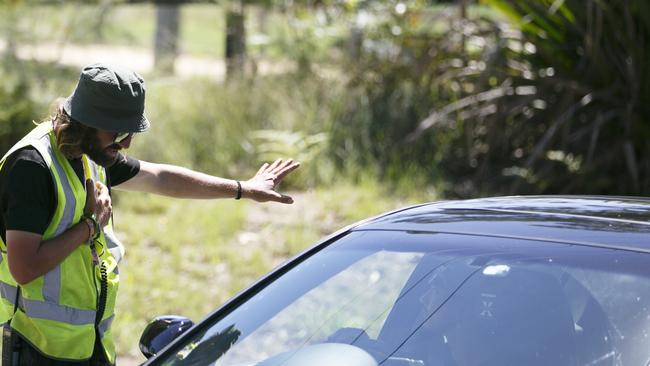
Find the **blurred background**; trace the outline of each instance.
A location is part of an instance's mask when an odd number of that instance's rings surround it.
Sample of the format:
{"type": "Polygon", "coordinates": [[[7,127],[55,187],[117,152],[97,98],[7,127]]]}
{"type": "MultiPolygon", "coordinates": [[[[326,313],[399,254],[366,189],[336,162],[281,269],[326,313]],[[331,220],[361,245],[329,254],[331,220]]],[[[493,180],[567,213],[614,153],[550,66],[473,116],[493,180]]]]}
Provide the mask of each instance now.
{"type": "Polygon", "coordinates": [[[280,187],[297,201],[293,206],[230,201],[184,201],[116,191],[116,227],[127,247],[116,328],[121,365],[142,362],[136,344],[149,318],[175,312],[198,320],[253,280],[328,233],[361,218],[412,203],[444,199],[519,194],[582,194],[649,195],[650,187],[650,3],[645,0],[450,0],[331,0],[131,1],[121,0],[73,1],[1,0],[0,11],[0,149],[2,153],[51,112],[57,98],[71,94],[82,66],[95,62],[118,63],[142,73],[147,83],[147,113],[153,124],[150,131],[135,138],[128,154],[144,160],[178,164],[223,177],[248,179],[264,161],[290,156],[304,165],[280,187]]]}

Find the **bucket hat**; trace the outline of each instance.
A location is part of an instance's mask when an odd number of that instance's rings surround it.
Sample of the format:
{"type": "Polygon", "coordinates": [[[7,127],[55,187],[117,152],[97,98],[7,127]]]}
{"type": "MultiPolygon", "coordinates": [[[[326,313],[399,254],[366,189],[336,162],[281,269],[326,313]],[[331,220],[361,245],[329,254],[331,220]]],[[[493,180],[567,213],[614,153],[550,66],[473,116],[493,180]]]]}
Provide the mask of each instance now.
{"type": "Polygon", "coordinates": [[[142,77],[129,69],[109,64],[98,63],[86,66],[82,69],[80,77],[76,87],[72,94],[65,100],[63,107],[66,113],[73,119],[85,125],[112,132],[127,132],[131,133],[142,132],[148,129],[150,124],[144,113],[145,85],[142,77]]]}

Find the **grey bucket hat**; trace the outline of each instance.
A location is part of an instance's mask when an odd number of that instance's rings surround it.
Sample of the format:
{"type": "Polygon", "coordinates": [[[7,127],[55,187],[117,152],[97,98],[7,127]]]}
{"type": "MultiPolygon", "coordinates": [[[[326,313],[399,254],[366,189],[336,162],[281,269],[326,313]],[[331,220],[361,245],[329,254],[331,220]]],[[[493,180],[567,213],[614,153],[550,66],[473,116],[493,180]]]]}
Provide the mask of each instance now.
{"type": "Polygon", "coordinates": [[[112,132],[128,132],[133,133],[142,132],[148,129],[150,124],[144,113],[145,87],[143,77],[130,70],[112,65],[97,63],[83,68],[77,85],[71,96],[66,99],[63,105],[65,112],[73,119],[88,126],[112,132]]]}

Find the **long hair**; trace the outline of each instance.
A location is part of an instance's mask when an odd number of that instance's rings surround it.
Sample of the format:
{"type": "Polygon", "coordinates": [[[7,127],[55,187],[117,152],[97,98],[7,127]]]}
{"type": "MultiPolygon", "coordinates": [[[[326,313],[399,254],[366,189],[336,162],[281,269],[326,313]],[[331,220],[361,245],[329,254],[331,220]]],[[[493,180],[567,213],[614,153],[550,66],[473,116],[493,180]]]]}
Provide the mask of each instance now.
{"type": "Polygon", "coordinates": [[[59,102],[54,114],[49,118],[53,125],[54,133],[56,137],[57,145],[59,149],[66,158],[70,159],[78,157],[85,151],[85,147],[96,137],[96,129],[85,125],[71,118],[64,110],[62,103],[59,102]]]}

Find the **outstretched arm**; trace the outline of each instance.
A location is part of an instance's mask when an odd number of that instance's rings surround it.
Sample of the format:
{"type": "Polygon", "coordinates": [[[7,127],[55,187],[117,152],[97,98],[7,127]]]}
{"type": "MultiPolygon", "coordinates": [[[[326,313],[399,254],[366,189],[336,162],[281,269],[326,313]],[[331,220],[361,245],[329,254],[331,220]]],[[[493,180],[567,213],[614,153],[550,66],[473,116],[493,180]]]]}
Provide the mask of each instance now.
{"type": "MultiPolygon", "coordinates": [[[[166,196],[180,198],[206,199],[221,198],[235,198],[238,190],[237,181],[209,175],[178,166],[152,163],[140,160],[140,171],[135,177],[115,187],[116,189],[154,193],[166,196]]],[[[291,160],[278,159],[271,164],[265,163],[252,179],[240,182],[242,187],[242,198],[248,198],[260,202],[273,201],[289,204],[293,202],[292,198],[277,192],[276,188],[289,173],[298,168],[300,164],[291,160]]]]}

